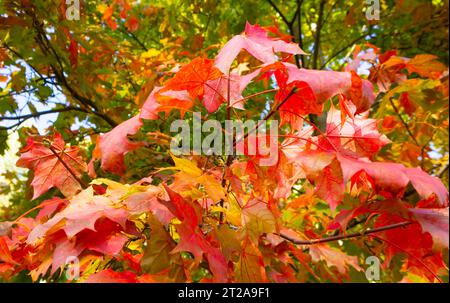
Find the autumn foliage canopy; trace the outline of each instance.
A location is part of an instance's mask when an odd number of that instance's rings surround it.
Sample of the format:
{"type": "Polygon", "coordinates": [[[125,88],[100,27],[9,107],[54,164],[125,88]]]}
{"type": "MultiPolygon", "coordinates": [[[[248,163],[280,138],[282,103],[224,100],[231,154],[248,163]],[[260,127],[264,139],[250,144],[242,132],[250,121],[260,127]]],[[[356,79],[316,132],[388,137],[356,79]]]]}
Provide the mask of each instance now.
{"type": "MultiPolygon", "coordinates": [[[[403,119],[426,114],[428,107],[438,104],[442,111],[434,113],[437,123],[445,123],[448,112],[448,68],[433,55],[421,54],[408,58],[399,56],[396,51],[383,52],[371,43],[355,49],[349,64],[339,71],[299,68],[293,58],[311,55],[276,27],[247,23],[244,31],[224,44],[215,57],[200,56],[175,64],[166,75],[161,85],[154,87],[134,116],[95,138],[95,147],[86,153],[85,146],[67,144],[59,132],[29,135],[16,166],[29,169],[33,200],[45,196],[37,205],[13,220],[2,222],[0,237],[0,277],[7,280],[25,272],[33,281],[122,282],[323,282],[366,281],[367,257],[376,256],[380,261],[381,279],[385,281],[448,281],[448,213],[449,199],[448,190],[439,177],[423,170],[420,160],[396,160],[390,155],[403,147],[389,134],[409,131],[403,119]],[[259,165],[264,155],[247,153],[256,130],[246,130],[242,155],[198,154],[176,155],[170,151],[170,143],[177,135],[168,128],[175,119],[193,120],[194,112],[201,112],[203,120],[246,120],[279,121],[276,145],[277,162],[269,166],[259,165]],[[146,177],[135,179],[130,167],[139,164],[146,177]],[[358,66],[363,62],[371,67],[369,76],[358,75],[358,66]],[[75,258],[79,271],[76,277],[65,274],[75,258]],[[147,166],[148,155],[145,150],[152,150],[152,164],[147,166]]],[[[421,150],[408,150],[420,159],[421,150]]]]}

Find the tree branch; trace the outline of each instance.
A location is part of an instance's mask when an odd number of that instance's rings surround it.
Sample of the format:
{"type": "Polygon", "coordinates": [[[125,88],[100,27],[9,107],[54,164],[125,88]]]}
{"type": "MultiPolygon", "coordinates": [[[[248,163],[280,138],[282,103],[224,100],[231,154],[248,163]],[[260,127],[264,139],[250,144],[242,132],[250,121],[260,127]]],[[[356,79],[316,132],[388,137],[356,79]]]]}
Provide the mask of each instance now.
{"type": "Polygon", "coordinates": [[[449,167],[449,163],[448,163],[443,167],[442,167],[440,171],[437,173],[437,177],[441,178],[447,171],[448,173],[449,167]]]}
{"type": "Polygon", "coordinates": [[[408,222],[403,222],[385,226],[377,228],[371,230],[367,230],[360,232],[343,235],[333,236],[323,238],[307,240],[301,240],[295,239],[285,234],[281,233],[277,234],[279,236],[295,244],[300,245],[312,245],[322,243],[330,242],[339,240],[343,240],[352,238],[359,237],[392,229],[408,226],[414,222],[406,221],[408,222]]]}
{"type": "Polygon", "coordinates": [[[49,55],[53,57],[56,61],[59,68],[58,68],[53,64],[49,64],[55,75],[56,80],[60,83],[61,86],[67,89],[71,96],[77,100],[83,105],[89,108],[89,112],[99,117],[113,127],[117,125],[117,123],[107,115],[102,113],[97,106],[93,101],[77,92],[68,82],[64,73],[64,66],[62,60],[48,39],[42,23],[40,23],[33,10],[32,7],[24,6],[23,8],[27,15],[30,16],[33,21],[33,26],[37,33],[36,41],[41,50],[45,55],[49,55]]]}
{"type": "Polygon", "coordinates": [[[420,147],[421,146],[410,129],[408,125],[401,115],[398,109],[392,100],[392,98],[389,98],[390,103],[394,110],[397,115],[404,126],[409,135],[413,140],[416,144],[416,145],[420,147]]]}
{"type": "Polygon", "coordinates": [[[268,0],[267,0],[268,2],[280,16],[282,19],[288,26],[289,28],[290,23],[288,19],[286,17],[273,2],[274,1],[268,0]]]}
{"type": "Polygon", "coordinates": [[[328,64],[330,62],[340,54],[353,45],[362,39],[364,39],[366,36],[371,34],[370,30],[368,33],[364,34],[359,37],[356,38],[349,43],[347,45],[340,49],[329,57],[322,65],[320,68],[321,69],[325,68],[328,64]]]}
{"type": "MultiPolygon", "coordinates": [[[[298,37],[298,41],[299,47],[303,49],[302,29],[301,28],[302,24],[301,17],[302,12],[301,7],[302,9],[303,0],[297,0],[297,6],[298,6],[297,10],[298,14],[297,15],[298,37]]],[[[305,61],[304,56],[300,55],[295,55],[297,66],[299,67],[305,67],[305,61]],[[302,66],[299,66],[297,65],[301,65],[302,66]],[[298,63],[302,62],[301,63],[301,64],[298,63]]]]}
{"type": "Polygon", "coordinates": [[[318,19],[314,44],[314,49],[312,61],[312,67],[313,69],[317,69],[317,64],[320,46],[320,42],[321,32],[323,24],[324,7],[326,2],[325,0],[321,0],[319,8],[319,14],[318,19]]]}
{"type": "Polygon", "coordinates": [[[25,120],[43,115],[54,113],[57,113],[69,111],[78,111],[88,113],[87,111],[81,108],[77,107],[70,107],[69,105],[69,107],[54,109],[24,115],[18,116],[0,116],[0,121],[5,120],[25,120]]]}

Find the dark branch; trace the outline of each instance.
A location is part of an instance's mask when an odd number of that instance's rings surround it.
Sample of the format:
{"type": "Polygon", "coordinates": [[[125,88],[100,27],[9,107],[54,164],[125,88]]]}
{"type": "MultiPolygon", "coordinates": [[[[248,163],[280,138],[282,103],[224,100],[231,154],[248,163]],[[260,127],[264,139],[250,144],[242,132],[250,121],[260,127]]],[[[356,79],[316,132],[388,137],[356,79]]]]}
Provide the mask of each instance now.
{"type": "Polygon", "coordinates": [[[267,0],[269,3],[280,16],[282,19],[288,26],[289,28],[290,23],[288,19],[286,17],[273,2],[274,1],[268,0],[267,0]]]}
{"type": "Polygon", "coordinates": [[[385,226],[377,228],[371,230],[367,230],[360,232],[343,235],[333,236],[317,239],[305,240],[301,240],[295,239],[283,233],[277,234],[281,237],[295,244],[300,245],[312,245],[322,243],[348,239],[363,236],[388,230],[397,228],[404,227],[413,223],[414,222],[403,222],[385,226]]]}
{"type": "MultiPolygon", "coordinates": [[[[302,9],[303,0],[298,0],[297,3],[297,10],[298,14],[297,15],[298,37],[298,41],[299,47],[303,49],[302,27],[302,9]]],[[[301,67],[305,67],[305,60],[304,56],[300,55],[296,55],[296,60],[297,66],[300,65],[299,63],[301,62],[301,67]]]]}
{"type": "Polygon", "coordinates": [[[443,167],[442,168],[437,174],[437,177],[441,178],[445,173],[449,171],[449,163],[448,163],[443,167]]]}
{"type": "Polygon", "coordinates": [[[369,32],[360,36],[356,38],[333,54],[325,61],[320,68],[321,69],[325,68],[328,64],[330,62],[339,55],[347,49],[355,44],[359,41],[363,39],[367,36],[371,34],[370,31],[369,32]]]}
{"type": "Polygon", "coordinates": [[[87,111],[81,108],[77,107],[64,107],[66,108],[61,108],[48,110],[40,112],[33,113],[19,116],[0,116],[0,121],[5,120],[25,120],[43,115],[47,115],[48,114],[64,112],[71,111],[78,111],[87,113],[87,111]]]}
{"type": "Polygon", "coordinates": [[[409,127],[409,126],[403,118],[400,113],[398,109],[392,100],[392,98],[389,98],[390,103],[399,119],[401,121],[409,135],[413,140],[416,144],[417,146],[421,146],[412,132],[409,127]]]}
{"type": "Polygon", "coordinates": [[[317,69],[317,65],[319,53],[320,45],[321,32],[323,24],[323,21],[324,9],[326,1],[324,0],[320,1],[318,20],[316,30],[316,32],[314,44],[314,49],[312,61],[312,67],[313,69],[317,69]]]}

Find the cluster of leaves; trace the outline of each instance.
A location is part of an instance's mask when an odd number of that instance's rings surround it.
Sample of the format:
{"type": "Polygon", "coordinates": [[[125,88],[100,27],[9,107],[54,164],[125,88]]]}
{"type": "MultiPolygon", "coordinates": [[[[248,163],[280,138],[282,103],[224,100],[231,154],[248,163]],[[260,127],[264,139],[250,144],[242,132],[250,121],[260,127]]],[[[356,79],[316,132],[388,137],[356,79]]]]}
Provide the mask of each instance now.
{"type": "MultiPolygon", "coordinates": [[[[421,149],[421,141],[448,112],[448,69],[431,55],[419,55],[410,59],[400,57],[394,52],[384,53],[370,44],[364,52],[355,51],[352,63],[343,72],[300,68],[293,64],[295,56],[308,55],[277,28],[247,24],[244,32],[228,41],[213,60],[203,55],[167,72],[165,81],[151,91],[138,114],[98,137],[88,164],[77,146],[67,147],[60,134],[30,137],[17,164],[32,170],[33,195],[40,203],[12,222],[2,222],[0,237],[0,275],[7,280],[26,272],[34,280],[63,281],[67,260],[77,256],[81,282],[246,282],[367,281],[364,271],[365,258],[375,255],[382,261],[381,281],[448,281],[448,191],[441,181],[405,159],[404,164],[389,160],[405,142],[421,149]],[[244,138],[244,156],[198,155],[177,157],[169,153],[170,122],[181,117],[192,122],[194,111],[218,120],[230,119],[281,120],[277,139],[278,162],[270,166],[259,165],[264,155],[248,154],[254,130],[249,130],[244,138]],[[369,80],[363,79],[355,72],[361,60],[372,64],[369,80]],[[392,144],[388,137],[379,132],[379,118],[383,118],[382,128],[395,139],[407,133],[408,139],[392,144]],[[327,119],[322,127],[311,117],[325,114],[327,119]],[[414,119],[419,119],[424,125],[414,125],[414,119]],[[44,197],[52,187],[51,198],[44,197]]],[[[421,153],[422,168],[426,166],[428,154],[426,150],[421,153]]],[[[118,26],[108,18],[111,28],[118,26]]]]}

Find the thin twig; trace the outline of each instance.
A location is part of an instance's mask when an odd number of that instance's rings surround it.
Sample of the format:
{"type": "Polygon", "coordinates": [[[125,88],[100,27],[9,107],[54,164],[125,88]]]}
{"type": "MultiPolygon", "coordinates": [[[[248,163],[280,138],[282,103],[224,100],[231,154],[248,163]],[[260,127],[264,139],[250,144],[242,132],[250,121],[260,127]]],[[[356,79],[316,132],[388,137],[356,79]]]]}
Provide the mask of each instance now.
{"type": "Polygon", "coordinates": [[[447,171],[448,173],[449,167],[449,163],[448,163],[437,173],[437,177],[441,178],[447,171]]]}
{"type": "Polygon", "coordinates": [[[281,237],[295,244],[300,245],[312,245],[322,243],[331,242],[339,240],[343,240],[367,235],[401,227],[404,227],[413,223],[414,222],[406,221],[408,222],[403,222],[385,226],[377,228],[370,230],[343,235],[333,236],[323,238],[306,240],[301,240],[295,239],[285,234],[281,233],[277,234],[281,237]]]}
{"type": "Polygon", "coordinates": [[[47,115],[47,114],[64,112],[73,110],[75,111],[79,111],[87,113],[87,111],[81,108],[77,107],[73,107],[69,106],[69,107],[54,109],[24,115],[18,116],[0,116],[0,121],[5,120],[20,120],[24,119],[25,120],[43,115],[47,115]]]}
{"type": "Polygon", "coordinates": [[[415,142],[417,146],[421,146],[410,129],[408,125],[401,115],[398,109],[392,100],[392,98],[389,98],[390,103],[394,110],[397,115],[407,131],[409,135],[413,140],[415,142]]]}
{"type": "Polygon", "coordinates": [[[280,16],[285,23],[289,26],[290,22],[289,21],[286,17],[280,10],[273,2],[274,1],[268,0],[269,3],[280,16]]]}
{"type": "Polygon", "coordinates": [[[323,0],[320,3],[319,10],[319,14],[317,24],[315,39],[314,44],[314,49],[312,61],[312,67],[313,69],[317,69],[317,64],[320,47],[321,30],[322,30],[323,23],[324,7],[327,1],[323,0]]]}

